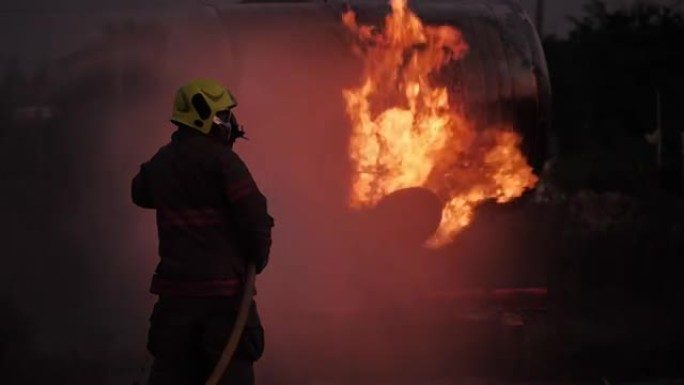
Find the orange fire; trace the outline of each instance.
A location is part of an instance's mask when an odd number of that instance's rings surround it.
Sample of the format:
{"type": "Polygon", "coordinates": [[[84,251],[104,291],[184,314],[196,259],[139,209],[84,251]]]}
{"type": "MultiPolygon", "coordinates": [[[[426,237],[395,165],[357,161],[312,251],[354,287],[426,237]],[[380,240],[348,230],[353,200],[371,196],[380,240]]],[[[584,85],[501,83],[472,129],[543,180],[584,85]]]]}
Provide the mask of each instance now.
{"type": "Polygon", "coordinates": [[[439,228],[428,242],[430,247],[440,247],[452,240],[457,233],[471,222],[475,207],[487,199],[505,202],[515,198],[536,184],[537,179],[519,149],[520,138],[511,127],[494,127],[479,132],[461,111],[461,103],[450,101],[447,88],[433,83],[434,77],[444,66],[463,57],[469,49],[459,31],[449,26],[425,26],[407,6],[406,0],[391,0],[392,11],[385,19],[385,26],[380,30],[357,24],[355,14],[350,10],[343,15],[343,22],[356,36],[360,44],[356,47],[364,62],[363,81],[358,87],[344,91],[347,112],[353,125],[349,146],[350,157],[354,167],[350,204],[354,209],[373,206],[390,193],[404,188],[423,187],[435,192],[445,202],[439,228]]]}

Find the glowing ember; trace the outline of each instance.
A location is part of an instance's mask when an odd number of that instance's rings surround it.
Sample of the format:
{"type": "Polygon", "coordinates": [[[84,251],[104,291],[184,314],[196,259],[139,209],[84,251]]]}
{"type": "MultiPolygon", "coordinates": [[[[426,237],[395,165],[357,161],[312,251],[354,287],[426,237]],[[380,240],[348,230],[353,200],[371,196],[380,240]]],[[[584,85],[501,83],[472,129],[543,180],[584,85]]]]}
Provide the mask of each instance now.
{"type": "Polygon", "coordinates": [[[506,202],[521,195],[525,190],[534,186],[537,179],[518,148],[520,139],[511,127],[496,127],[479,132],[462,115],[458,104],[449,100],[447,88],[433,84],[434,75],[447,64],[463,57],[469,49],[459,30],[448,26],[424,26],[419,18],[409,10],[405,0],[391,0],[392,12],[386,17],[384,28],[378,32],[371,27],[357,25],[355,15],[351,10],[343,15],[344,24],[359,38],[358,52],[364,60],[363,82],[359,87],[344,91],[347,112],[354,126],[348,150],[354,167],[350,205],[355,208],[372,207],[391,192],[408,187],[425,187],[437,193],[445,202],[440,226],[427,245],[438,247],[452,240],[455,235],[472,221],[474,208],[484,200],[495,199],[499,202],[506,202]]]}

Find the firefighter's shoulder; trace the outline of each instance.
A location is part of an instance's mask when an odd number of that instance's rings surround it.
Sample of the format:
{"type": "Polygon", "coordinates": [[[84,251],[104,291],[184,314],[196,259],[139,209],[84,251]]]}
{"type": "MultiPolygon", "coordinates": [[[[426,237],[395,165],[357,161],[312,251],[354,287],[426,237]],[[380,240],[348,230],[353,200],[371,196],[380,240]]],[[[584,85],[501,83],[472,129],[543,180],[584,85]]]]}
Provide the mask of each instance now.
{"type": "Polygon", "coordinates": [[[251,178],[251,173],[250,173],[246,164],[239,155],[230,148],[227,148],[218,154],[220,165],[224,173],[236,178],[251,178]]]}

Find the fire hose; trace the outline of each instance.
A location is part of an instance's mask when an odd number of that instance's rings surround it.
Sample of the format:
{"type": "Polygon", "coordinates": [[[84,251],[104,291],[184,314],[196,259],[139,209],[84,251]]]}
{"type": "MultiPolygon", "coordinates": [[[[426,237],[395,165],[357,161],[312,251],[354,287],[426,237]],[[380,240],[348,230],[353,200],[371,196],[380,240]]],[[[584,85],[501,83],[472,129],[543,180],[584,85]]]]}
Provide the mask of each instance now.
{"type": "Polygon", "coordinates": [[[244,290],[236,320],[229,338],[224,348],[220,358],[209,378],[206,382],[206,385],[217,385],[225,373],[228,366],[231,361],[239,343],[243,333],[251,307],[255,284],[256,274],[256,268],[254,263],[248,263],[247,274],[244,290]]]}

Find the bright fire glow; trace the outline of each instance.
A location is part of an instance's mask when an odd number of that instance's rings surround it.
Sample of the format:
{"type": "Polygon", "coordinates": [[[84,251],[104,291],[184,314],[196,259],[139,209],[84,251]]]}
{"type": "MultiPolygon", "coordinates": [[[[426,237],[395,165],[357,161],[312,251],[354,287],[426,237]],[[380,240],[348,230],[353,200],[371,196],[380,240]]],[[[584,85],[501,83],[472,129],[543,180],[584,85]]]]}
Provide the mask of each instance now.
{"type": "Polygon", "coordinates": [[[344,91],[347,112],[353,125],[349,146],[349,154],[354,167],[350,203],[353,208],[371,207],[392,192],[408,187],[424,187],[436,193],[445,203],[439,228],[428,242],[429,246],[440,247],[452,240],[457,233],[472,221],[475,207],[484,200],[493,199],[502,203],[518,197],[538,181],[519,149],[520,138],[511,127],[494,127],[478,132],[473,123],[466,120],[459,102],[450,101],[447,88],[434,83],[433,78],[444,66],[463,57],[469,49],[459,30],[449,26],[425,26],[407,6],[406,0],[391,0],[392,11],[385,19],[384,27],[379,30],[357,24],[355,15],[351,10],[343,15],[343,22],[359,41],[357,52],[364,60],[363,80],[358,87],[344,91]]]}

